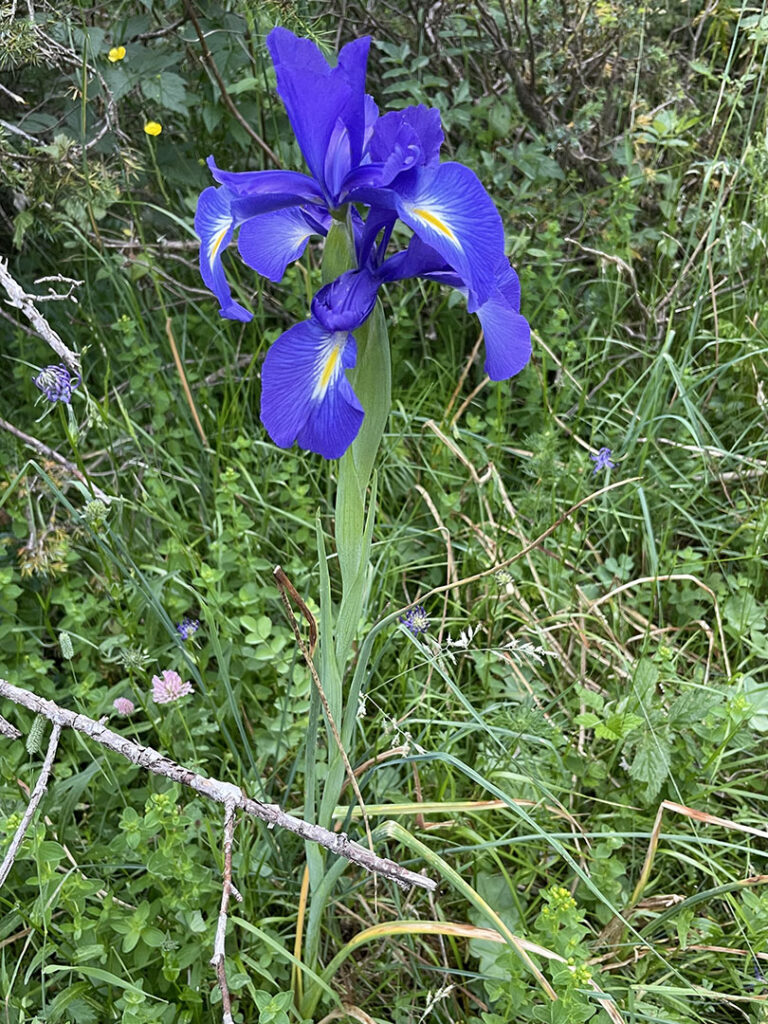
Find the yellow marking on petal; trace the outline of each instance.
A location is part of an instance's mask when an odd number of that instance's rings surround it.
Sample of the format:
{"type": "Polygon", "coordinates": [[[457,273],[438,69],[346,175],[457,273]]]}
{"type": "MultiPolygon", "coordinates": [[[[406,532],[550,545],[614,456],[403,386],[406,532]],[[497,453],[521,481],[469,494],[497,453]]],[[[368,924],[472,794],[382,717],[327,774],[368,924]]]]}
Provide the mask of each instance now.
{"type": "Polygon", "coordinates": [[[413,215],[425,221],[448,238],[453,242],[458,245],[458,239],[452,230],[434,214],[428,210],[421,208],[417,208],[412,210],[413,215]]]}
{"type": "Polygon", "coordinates": [[[340,354],[340,346],[336,345],[332,350],[326,361],[326,363],[321,374],[318,387],[321,393],[324,394],[328,386],[340,354]]]}
{"type": "Polygon", "coordinates": [[[209,263],[212,268],[213,262],[227,232],[229,230],[230,224],[228,223],[215,238],[211,247],[209,254],[209,263]]]}

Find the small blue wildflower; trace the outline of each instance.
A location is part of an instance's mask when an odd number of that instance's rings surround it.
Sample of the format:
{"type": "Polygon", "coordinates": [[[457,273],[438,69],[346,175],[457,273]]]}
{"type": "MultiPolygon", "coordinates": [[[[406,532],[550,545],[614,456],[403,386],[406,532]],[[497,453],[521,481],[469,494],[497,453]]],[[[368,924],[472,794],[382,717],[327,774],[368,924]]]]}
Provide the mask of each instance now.
{"type": "Polygon", "coordinates": [[[81,378],[78,374],[72,375],[63,364],[46,366],[34,379],[33,383],[44,395],[52,403],[59,401],[69,404],[73,390],[78,387],[81,382],[81,378]]]}
{"type": "Polygon", "coordinates": [[[593,475],[596,475],[600,470],[616,468],[616,464],[611,460],[612,450],[607,447],[601,447],[596,455],[592,454],[589,457],[595,462],[595,466],[593,470],[593,475]]]}
{"type": "Polygon", "coordinates": [[[428,631],[430,624],[429,618],[423,606],[416,606],[400,617],[399,621],[415,636],[428,631]]]}
{"type": "Polygon", "coordinates": [[[190,618],[185,616],[181,622],[175,627],[182,640],[186,641],[198,631],[200,625],[199,620],[190,618]]]}

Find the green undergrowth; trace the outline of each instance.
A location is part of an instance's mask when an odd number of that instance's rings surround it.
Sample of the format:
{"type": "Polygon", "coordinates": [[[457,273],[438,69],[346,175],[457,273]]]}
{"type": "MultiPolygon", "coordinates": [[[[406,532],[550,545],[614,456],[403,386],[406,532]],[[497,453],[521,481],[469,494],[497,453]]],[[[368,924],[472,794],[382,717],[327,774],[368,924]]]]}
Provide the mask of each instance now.
{"type": "MultiPolygon", "coordinates": [[[[384,297],[393,351],[393,407],[378,465],[372,589],[358,643],[386,616],[420,598],[432,623],[419,637],[397,622],[377,632],[350,750],[378,852],[440,881],[437,895],[405,891],[348,866],[329,889],[315,964],[295,960],[306,848],[296,837],[241,819],[236,833],[226,967],[235,1021],[368,1020],[397,1024],[609,1021],[685,1024],[765,1021],[768,928],[765,736],[768,720],[765,534],[767,133],[764,97],[768,13],[758,4],[483,3],[406,7],[356,4],[201,4],[193,9],[210,58],[183,3],[78,4],[1,14],[0,61],[0,99],[0,232],[14,278],[37,296],[70,283],[34,281],[55,274],[72,280],[72,299],[37,303],[67,344],[82,354],[83,379],[70,408],[46,406],[31,378],[55,357],[9,306],[3,305],[6,369],[0,388],[0,676],[163,752],[179,763],[302,815],[311,681],[272,577],[279,563],[313,615],[319,615],[318,528],[332,553],[336,465],[272,445],[259,422],[259,369],[268,345],[304,312],[320,279],[318,251],[310,249],[279,286],[257,281],[229,262],[235,292],[256,313],[251,325],[223,321],[198,276],[192,219],[209,152],[232,170],[268,168],[270,158],[224,104],[212,64],[244,119],[287,168],[301,168],[262,40],[277,21],[332,47],[366,31],[374,37],[368,86],[382,108],[424,102],[442,108],[446,156],[474,166],[501,210],[534,339],[533,363],[510,383],[484,381],[476,324],[458,294],[408,281],[384,297]],[[151,702],[151,677],[175,669],[195,690],[176,705],[151,702]],[[614,467],[597,471],[591,455],[608,446],[614,467]],[[187,616],[201,623],[186,641],[175,628],[187,616]],[[130,718],[114,713],[120,696],[137,706],[130,718]]],[[[221,893],[222,819],[218,806],[65,731],[46,796],[0,893],[0,1022],[201,1024],[223,1019],[211,956],[221,893]]],[[[48,730],[32,741],[0,741],[0,851],[9,844],[40,771],[48,730]]],[[[350,836],[366,842],[359,806],[348,787],[334,818],[350,836]]],[[[2,713],[28,735],[33,716],[4,701],[2,713]]],[[[322,782],[332,752],[323,740],[315,768],[322,782]]],[[[339,569],[329,557],[332,594],[340,597],[339,569]]]]}

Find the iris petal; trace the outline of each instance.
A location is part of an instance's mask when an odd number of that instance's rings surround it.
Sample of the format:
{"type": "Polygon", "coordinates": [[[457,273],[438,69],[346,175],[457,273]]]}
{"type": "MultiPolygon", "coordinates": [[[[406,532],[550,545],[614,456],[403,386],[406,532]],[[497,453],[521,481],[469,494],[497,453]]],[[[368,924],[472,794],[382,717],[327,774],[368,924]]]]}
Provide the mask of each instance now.
{"type": "Polygon", "coordinates": [[[526,320],[519,313],[520,288],[516,273],[505,259],[497,268],[496,284],[490,298],[476,310],[483,329],[486,352],[485,371],[492,380],[504,380],[520,372],[529,361],[531,354],[530,328],[526,320]]]}
{"type": "Polygon", "coordinates": [[[382,163],[382,176],[381,185],[389,184],[399,172],[416,167],[429,165],[438,162],[443,136],[439,110],[420,105],[397,111],[392,111],[379,118],[371,138],[370,151],[371,161],[382,163]]]}
{"type": "Polygon", "coordinates": [[[271,170],[248,172],[230,172],[218,168],[213,157],[209,156],[207,162],[209,168],[215,180],[229,189],[235,199],[251,201],[248,215],[254,215],[285,207],[302,205],[308,202],[323,203],[323,195],[317,183],[307,175],[295,171],[271,170]]]}
{"type": "Polygon", "coordinates": [[[315,296],[312,302],[312,315],[322,326],[331,331],[350,331],[362,326],[373,310],[381,280],[366,269],[354,271],[347,271],[321,289],[315,296]]]}
{"type": "Polygon", "coordinates": [[[315,44],[308,39],[300,39],[284,28],[279,27],[272,30],[266,39],[276,72],[278,88],[299,146],[314,177],[323,187],[328,201],[334,204],[336,199],[335,183],[326,181],[326,170],[332,168],[336,176],[339,172],[339,160],[329,152],[333,135],[349,147],[349,158],[342,154],[346,167],[344,173],[360,161],[366,128],[365,73],[370,39],[366,37],[350,43],[340,51],[337,67],[331,68],[315,44]],[[338,121],[346,131],[339,133],[338,121]]]}
{"type": "Polygon", "coordinates": [[[288,264],[299,258],[303,253],[310,235],[319,233],[319,224],[311,224],[300,210],[294,208],[263,214],[249,219],[241,225],[238,243],[238,250],[245,263],[258,273],[275,282],[281,281],[288,264]]]}
{"type": "Polygon", "coordinates": [[[439,110],[420,105],[399,111],[392,111],[378,118],[372,131],[367,153],[370,161],[353,167],[344,182],[342,194],[355,201],[359,198],[365,202],[365,195],[356,191],[360,189],[383,188],[391,185],[399,174],[416,168],[436,164],[439,160],[439,152],[443,139],[439,110]]]}
{"type": "Polygon", "coordinates": [[[415,236],[406,250],[390,257],[380,268],[379,279],[391,281],[412,277],[421,277],[454,287],[468,297],[468,307],[473,308],[483,327],[486,352],[485,371],[492,380],[504,380],[520,372],[531,358],[530,326],[519,313],[520,301],[520,286],[518,276],[505,256],[497,262],[491,293],[484,303],[474,302],[465,282],[447,265],[440,254],[415,236]]]}
{"type": "Polygon", "coordinates": [[[290,447],[296,440],[302,447],[318,453],[328,459],[341,457],[357,435],[363,420],[364,412],[344,372],[355,365],[356,348],[353,336],[345,331],[329,331],[312,319],[295,325],[279,337],[267,352],[262,369],[261,419],[273,440],[280,447],[290,447]]]}
{"type": "Polygon", "coordinates": [[[247,322],[252,319],[252,314],[232,298],[231,291],[225,275],[220,255],[232,239],[235,223],[231,205],[232,197],[228,190],[211,186],[203,191],[199,197],[194,226],[200,240],[200,270],[204,283],[219,299],[221,317],[247,322]]]}
{"type": "Polygon", "coordinates": [[[492,201],[477,177],[470,169],[458,163],[448,162],[433,168],[424,168],[414,172],[412,181],[396,192],[396,208],[400,217],[421,239],[438,252],[466,283],[471,293],[470,313],[489,298],[494,285],[494,271],[504,250],[504,237],[501,219],[492,201]]]}

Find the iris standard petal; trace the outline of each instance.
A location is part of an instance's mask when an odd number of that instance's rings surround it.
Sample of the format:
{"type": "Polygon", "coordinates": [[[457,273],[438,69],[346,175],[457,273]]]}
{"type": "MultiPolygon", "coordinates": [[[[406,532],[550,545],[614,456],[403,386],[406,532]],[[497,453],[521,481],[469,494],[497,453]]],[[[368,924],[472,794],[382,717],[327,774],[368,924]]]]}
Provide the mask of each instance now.
{"type": "Polygon", "coordinates": [[[317,222],[312,223],[299,209],[294,208],[271,212],[250,218],[241,225],[238,241],[238,250],[245,263],[260,274],[275,282],[281,281],[288,264],[298,259],[303,253],[309,238],[312,234],[324,233],[317,222]]]}
{"type": "Polygon", "coordinates": [[[284,28],[279,27],[272,30],[266,39],[276,72],[278,89],[300,148],[314,177],[323,189],[327,200],[334,206],[336,199],[335,182],[328,183],[325,170],[331,170],[338,182],[360,160],[366,127],[365,74],[370,38],[364,37],[345,46],[339,55],[337,67],[331,68],[315,44],[308,39],[300,39],[284,28]],[[338,153],[330,153],[332,138],[343,147],[338,153]]]}
{"type": "Polygon", "coordinates": [[[339,53],[337,71],[344,73],[349,86],[349,101],[343,115],[345,122],[349,129],[353,162],[358,163],[362,157],[366,134],[370,125],[372,99],[366,95],[365,88],[368,55],[371,41],[370,37],[362,37],[345,45],[339,53]]]}
{"type": "Polygon", "coordinates": [[[439,111],[420,105],[402,110],[389,112],[378,119],[373,129],[366,154],[366,162],[359,166],[354,166],[344,182],[341,195],[357,201],[356,190],[388,187],[399,174],[420,167],[436,164],[439,160],[439,153],[443,138],[439,111]]]}
{"type": "Polygon", "coordinates": [[[344,372],[355,365],[356,347],[353,336],[345,331],[327,331],[317,320],[312,319],[293,326],[276,340],[267,352],[262,369],[261,419],[274,442],[281,447],[290,447],[296,440],[302,447],[318,453],[328,459],[341,457],[357,435],[363,420],[364,412],[344,372]]]}
{"type": "Polygon", "coordinates": [[[317,183],[307,175],[295,171],[271,170],[248,172],[230,172],[218,168],[213,157],[209,156],[206,162],[214,178],[218,183],[227,187],[236,199],[251,200],[250,215],[268,212],[272,210],[308,203],[323,203],[323,194],[317,183]]]}
{"type": "Polygon", "coordinates": [[[233,237],[235,222],[231,207],[232,195],[226,188],[218,188],[211,186],[203,191],[199,198],[194,223],[195,230],[200,240],[200,270],[204,283],[219,299],[221,317],[247,322],[252,319],[252,314],[233,299],[221,260],[221,254],[233,237]]]}
{"type": "Polygon", "coordinates": [[[365,153],[379,116],[379,110],[377,105],[371,96],[366,94],[364,100],[364,133],[362,143],[362,152],[365,153]]]}
{"type": "Polygon", "coordinates": [[[380,279],[365,268],[357,271],[347,271],[321,289],[315,296],[312,302],[312,314],[321,325],[330,331],[353,330],[361,326],[372,313],[376,300],[380,279]]]}
{"type": "Polygon", "coordinates": [[[443,136],[439,110],[420,105],[390,112],[379,118],[372,134],[369,151],[372,162],[382,162],[384,175],[381,184],[388,184],[399,172],[415,167],[429,165],[438,162],[443,136]]]}
{"type": "Polygon", "coordinates": [[[467,285],[471,294],[469,309],[473,312],[489,298],[494,285],[494,271],[504,251],[504,236],[501,218],[492,201],[474,172],[460,163],[447,162],[432,168],[423,168],[406,177],[411,179],[395,191],[397,215],[424,241],[441,255],[449,266],[454,269],[467,285]]]}

